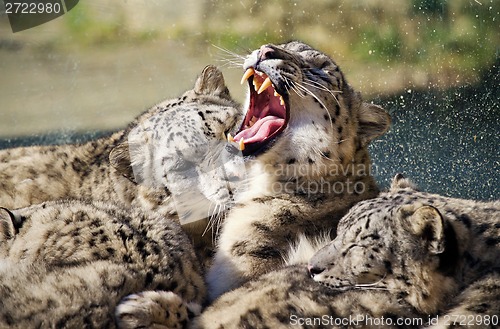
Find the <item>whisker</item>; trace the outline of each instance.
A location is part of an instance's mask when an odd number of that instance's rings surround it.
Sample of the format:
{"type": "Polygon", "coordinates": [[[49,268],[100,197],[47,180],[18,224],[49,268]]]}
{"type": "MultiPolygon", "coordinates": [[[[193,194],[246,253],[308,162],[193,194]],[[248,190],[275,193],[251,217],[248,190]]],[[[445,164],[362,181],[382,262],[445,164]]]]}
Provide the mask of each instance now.
{"type": "Polygon", "coordinates": [[[337,286],[325,284],[328,286],[335,289],[344,290],[354,289],[365,290],[381,290],[388,291],[392,290],[385,286],[377,286],[377,285],[381,284],[384,279],[385,279],[386,275],[384,275],[381,279],[373,283],[363,284],[359,284],[349,285],[351,284],[345,285],[339,285],[337,286]]]}
{"type": "MultiPolygon", "coordinates": [[[[218,203],[210,202],[209,207],[207,211],[208,224],[203,233],[203,235],[206,234],[209,229],[213,229],[214,225],[214,222],[216,222],[216,218],[221,214],[224,209],[224,204],[218,203]]],[[[208,200],[210,197],[215,196],[217,192],[215,192],[211,194],[206,196],[208,200]]]]}
{"type": "MultiPolygon", "coordinates": [[[[297,83],[294,85],[295,89],[295,90],[300,91],[300,95],[301,97],[305,97],[307,94],[311,94],[311,93],[308,89],[297,83]]],[[[298,91],[297,93],[299,94],[298,91]]]]}
{"type": "Polygon", "coordinates": [[[231,51],[222,47],[212,44],[212,46],[224,53],[228,54],[229,55],[233,58],[236,59],[240,59],[244,61],[246,58],[246,56],[241,55],[237,53],[231,51]]]}
{"type": "Polygon", "coordinates": [[[378,285],[376,284],[380,284],[385,278],[386,276],[384,273],[384,276],[377,281],[372,283],[364,284],[357,284],[354,286],[359,287],[372,287],[378,285]]]}
{"type": "Polygon", "coordinates": [[[314,87],[321,90],[326,91],[333,95],[335,93],[342,93],[342,91],[338,90],[332,90],[323,85],[319,82],[313,80],[309,78],[305,78],[304,81],[304,82],[308,82],[311,87],[314,87]]]}
{"type": "Polygon", "coordinates": [[[213,211],[209,213],[209,217],[208,215],[209,220],[207,225],[202,235],[204,236],[210,229],[212,232],[212,240],[214,243],[216,235],[214,231],[218,230],[217,225],[218,227],[219,221],[218,219],[221,215],[221,211],[220,206],[219,204],[215,204],[214,206],[213,204],[213,211]]]}
{"type": "Polygon", "coordinates": [[[388,291],[391,290],[385,287],[362,287],[354,286],[355,289],[366,290],[379,290],[388,291]]]}
{"type": "Polygon", "coordinates": [[[236,68],[241,68],[243,64],[246,57],[238,54],[227,49],[220,47],[216,45],[212,44],[212,46],[220,51],[219,56],[221,57],[216,61],[223,62],[224,62],[224,66],[236,68]]]}
{"type": "Polygon", "coordinates": [[[340,107],[340,104],[335,94],[336,93],[342,93],[342,91],[335,91],[331,90],[317,82],[309,79],[307,79],[303,81],[303,85],[304,84],[317,89],[328,92],[335,100],[340,107]]]}
{"type": "Polygon", "coordinates": [[[298,87],[307,94],[311,95],[314,99],[315,98],[322,107],[326,112],[329,118],[329,121],[332,129],[334,129],[334,125],[333,124],[331,115],[326,106],[319,98],[318,96],[317,96],[311,91],[305,87],[297,83],[295,85],[298,87]]]}
{"type": "Polygon", "coordinates": [[[213,231],[212,240],[215,244],[217,238],[219,235],[220,230],[222,226],[222,223],[225,218],[226,212],[226,208],[224,205],[220,204],[220,206],[219,204],[220,210],[215,222],[215,227],[217,228],[213,231]]]}
{"type": "Polygon", "coordinates": [[[224,63],[220,66],[222,67],[235,68],[240,68],[243,66],[239,63],[235,62],[231,60],[225,59],[216,59],[216,61],[224,63]]]}
{"type": "Polygon", "coordinates": [[[290,89],[293,89],[294,85],[294,82],[288,78],[283,76],[284,82],[285,82],[284,85],[287,92],[289,92],[290,89]]]}
{"type": "Polygon", "coordinates": [[[304,98],[305,98],[306,95],[305,95],[299,87],[295,86],[294,86],[290,89],[293,90],[299,97],[304,98]]]}
{"type": "MultiPolygon", "coordinates": [[[[208,231],[213,229],[213,224],[214,212],[211,211],[212,205],[210,205],[208,212],[208,222],[202,234],[202,236],[206,236],[205,235],[208,231]]],[[[215,206],[214,207],[215,209],[215,206]]]]}
{"type": "Polygon", "coordinates": [[[290,92],[290,88],[291,89],[293,88],[287,83],[285,83],[285,89],[287,94],[291,93],[290,92]]]}
{"type": "MultiPolygon", "coordinates": [[[[241,57],[244,58],[245,58],[255,50],[244,46],[240,44],[236,44],[235,47],[239,53],[233,52],[232,53],[236,54],[241,57]],[[244,54],[245,55],[240,55],[240,54],[244,54]]],[[[224,49],[224,50],[231,52],[230,50],[224,49]]]]}
{"type": "Polygon", "coordinates": [[[243,64],[243,62],[238,60],[239,59],[225,58],[217,58],[216,61],[219,62],[223,62],[225,66],[231,66],[239,68],[241,68],[243,64]]]}

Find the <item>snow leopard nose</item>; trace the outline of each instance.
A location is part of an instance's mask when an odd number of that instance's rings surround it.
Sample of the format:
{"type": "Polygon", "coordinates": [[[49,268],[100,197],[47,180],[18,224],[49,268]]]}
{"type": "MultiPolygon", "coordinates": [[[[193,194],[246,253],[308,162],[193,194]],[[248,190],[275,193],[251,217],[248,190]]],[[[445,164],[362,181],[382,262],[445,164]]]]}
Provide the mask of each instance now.
{"type": "Polygon", "coordinates": [[[259,62],[264,60],[269,59],[275,58],[275,49],[271,47],[268,45],[262,45],[259,51],[259,62]]]}
{"type": "Polygon", "coordinates": [[[315,265],[308,264],[307,268],[312,278],[314,278],[315,275],[318,275],[325,271],[325,269],[326,268],[315,265]]]}

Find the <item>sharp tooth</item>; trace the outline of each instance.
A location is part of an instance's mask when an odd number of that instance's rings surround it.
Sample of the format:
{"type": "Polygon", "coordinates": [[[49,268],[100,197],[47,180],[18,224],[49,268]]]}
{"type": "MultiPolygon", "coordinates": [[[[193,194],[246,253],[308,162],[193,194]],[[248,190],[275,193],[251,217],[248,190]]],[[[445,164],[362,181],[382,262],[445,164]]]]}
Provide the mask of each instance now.
{"type": "Polygon", "coordinates": [[[241,84],[242,84],[246,81],[247,81],[250,76],[254,75],[255,72],[253,68],[248,68],[245,72],[243,76],[242,75],[241,84]]]}
{"type": "Polygon", "coordinates": [[[267,77],[262,84],[257,92],[259,94],[260,94],[264,91],[269,87],[273,84],[272,83],[269,77],[267,77]]]}
{"type": "Polygon", "coordinates": [[[252,127],[258,119],[256,118],[258,117],[253,116],[251,120],[249,122],[249,126],[252,127]]]}
{"type": "Polygon", "coordinates": [[[254,88],[255,90],[259,90],[261,85],[260,84],[259,80],[258,82],[257,79],[254,78],[253,81],[254,88]]]}
{"type": "Polygon", "coordinates": [[[242,151],[245,149],[244,138],[242,137],[239,142],[239,150],[242,151]]]}
{"type": "Polygon", "coordinates": [[[281,105],[285,105],[285,102],[282,96],[278,96],[280,97],[280,103],[281,105]]]}
{"type": "Polygon", "coordinates": [[[229,142],[234,142],[234,140],[233,136],[229,133],[228,132],[227,139],[229,142]]]}
{"type": "Polygon", "coordinates": [[[274,92],[274,96],[277,97],[282,96],[280,94],[276,92],[276,89],[274,92]]]}

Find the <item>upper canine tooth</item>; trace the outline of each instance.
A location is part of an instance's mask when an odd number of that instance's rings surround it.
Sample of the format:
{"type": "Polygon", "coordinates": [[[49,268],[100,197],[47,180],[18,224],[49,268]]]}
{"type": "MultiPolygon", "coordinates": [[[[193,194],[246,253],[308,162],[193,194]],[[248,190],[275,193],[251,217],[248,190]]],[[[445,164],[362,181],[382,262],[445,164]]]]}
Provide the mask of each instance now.
{"type": "Polygon", "coordinates": [[[242,77],[241,82],[242,85],[250,76],[254,75],[255,72],[253,68],[251,68],[251,67],[247,69],[242,77]]]}
{"type": "Polygon", "coordinates": [[[227,140],[230,142],[234,142],[234,140],[233,136],[229,133],[227,135],[227,140]]]}
{"type": "Polygon", "coordinates": [[[269,77],[267,77],[262,84],[257,92],[259,94],[266,90],[266,89],[272,85],[272,83],[269,77]]]}
{"type": "Polygon", "coordinates": [[[274,95],[275,97],[282,96],[278,93],[277,93],[276,89],[274,92],[274,95]]]}
{"type": "Polygon", "coordinates": [[[285,104],[284,98],[281,96],[280,97],[280,104],[283,105],[285,104]]]}

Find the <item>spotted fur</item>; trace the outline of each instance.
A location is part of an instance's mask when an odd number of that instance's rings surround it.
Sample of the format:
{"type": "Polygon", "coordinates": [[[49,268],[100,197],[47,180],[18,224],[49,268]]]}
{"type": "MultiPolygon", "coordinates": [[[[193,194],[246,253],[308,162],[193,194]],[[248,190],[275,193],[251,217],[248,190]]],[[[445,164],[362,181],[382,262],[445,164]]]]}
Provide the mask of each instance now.
{"type": "MultiPolygon", "coordinates": [[[[308,270],[305,264],[272,271],[245,284],[239,288],[224,294],[213,303],[195,320],[192,329],[261,328],[465,328],[497,328],[500,311],[500,279],[499,274],[500,230],[500,203],[453,199],[418,191],[410,181],[398,174],[395,178],[389,192],[381,193],[378,197],[358,203],[340,220],[336,238],[318,251],[309,261],[308,270]]],[[[323,245],[300,238],[309,252],[323,245]]],[[[293,254],[302,254],[294,250],[293,254]]]]}
{"type": "Polygon", "coordinates": [[[387,291],[360,290],[343,292],[335,291],[313,282],[304,264],[288,267],[270,272],[246,283],[240,287],[224,294],[202,312],[200,316],[195,318],[190,328],[197,329],[271,328],[275,329],[298,328],[329,328],[334,329],[369,328],[376,329],[383,328],[387,329],[396,328],[418,328],[413,325],[395,325],[398,318],[415,323],[423,323],[424,319],[422,315],[395,294],[387,291]],[[382,326],[378,321],[383,318],[387,320],[382,326]],[[387,319],[391,321],[392,325],[388,325],[387,319]]]}
{"type": "Polygon", "coordinates": [[[178,224],[156,213],[132,209],[125,210],[108,204],[73,201],[54,201],[12,211],[0,208],[0,298],[2,305],[0,309],[0,328],[115,328],[115,322],[122,328],[134,328],[140,325],[149,325],[153,322],[168,324],[165,328],[181,328],[196,309],[193,303],[203,303],[206,293],[201,268],[187,237],[178,224]],[[142,309],[129,307],[135,296],[142,296],[144,301],[142,309]],[[161,303],[164,308],[159,318],[152,306],[156,302],[161,303]],[[115,319],[115,305],[120,305],[115,319]]]}
{"type": "Polygon", "coordinates": [[[225,133],[236,124],[240,111],[239,105],[232,101],[220,70],[208,65],[197,80],[193,89],[188,91],[178,98],[162,102],[143,113],[126,128],[106,137],[83,144],[68,145],[24,147],[0,151],[0,206],[11,208],[25,207],[49,200],[72,199],[96,200],[126,207],[157,211],[166,216],[175,220],[182,214],[184,223],[203,219],[185,226],[201,253],[209,254],[212,238],[209,233],[202,237],[210,213],[204,207],[200,208],[203,213],[184,212],[180,215],[177,210],[184,200],[189,200],[191,205],[199,202],[186,197],[185,193],[200,189],[195,195],[201,200],[224,205],[230,198],[225,177],[216,177],[219,173],[218,160],[225,145],[225,133]]]}
{"type": "Polygon", "coordinates": [[[367,147],[370,141],[384,133],[389,127],[391,117],[378,106],[361,102],[361,96],[350,87],[336,63],[326,55],[300,42],[291,42],[280,45],[266,45],[251,53],[245,60],[244,68],[265,73],[272,81],[274,88],[285,100],[289,116],[287,126],[272,142],[268,143],[264,151],[247,157],[248,188],[237,196],[235,208],[231,210],[223,224],[213,265],[207,275],[210,299],[214,299],[223,293],[240,285],[246,281],[280,266],[291,241],[295,241],[300,234],[311,236],[317,235],[320,231],[329,229],[333,232],[338,221],[352,205],[359,201],[376,196],[379,191],[370,172],[370,162],[367,147]]]}
{"type": "MultiPolygon", "coordinates": [[[[375,196],[379,192],[370,173],[370,161],[367,149],[369,142],[384,133],[389,128],[390,118],[380,107],[362,102],[361,96],[350,87],[337,65],[326,55],[300,42],[292,42],[282,45],[267,45],[264,52],[258,50],[249,56],[245,65],[269,72],[285,99],[290,115],[287,126],[261,153],[246,154],[244,187],[235,197],[235,206],[224,221],[218,244],[218,251],[207,277],[212,299],[252,278],[282,265],[282,257],[291,242],[300,235],[313,236],[326,229],[334,230],[339,219],[356,202],[375,196]]],[[[192,176],[185,171],[195,153],[205,160],[201,168],[213,168],[212,159],[233,154],[231,147],[213,146],[206,139],[219,141],[238,121],[239,107],[232,101],[219,71],[209,66],[201,75],[193,89],[177,99],[161,103],[140,116],[127,128],[108,137],[81,145],[22,148],[0,152],[0,204],[12,207],[19,207],[54,199],[98,199],[124,207],[156,211],[168,218],[178,219],[179,215],[174,197],[176,192],[184,192],[185,186],[181,182],[192,176]],[[176,112],[174,124],[165,124],[163,117],[176,112]],[[183,136],[184,126],[188,131],[188,136],[183,136]]],[[[134,309],[134,319],[143,318],[141,304],[151,305],[150,310],[158,310],[158,305],[175,303],[175,299],[162,303],[153,298],[142,299],[146,295],[136,295],[117,311],[134,309]]],[[[205,197],[213,195],[219,201],[228,194],[212,184],[201,183],[205,178],[198,179],[205,197]]],[[[207,222],[199,226],[185,227],[201,251],[210,243],[199,241],[207,222]]],[[[221,188],[227,189],[227,178],[221,188]]]]}
{"type": "Polygon", "coordinates": [[[500,201],[481,202],[448,198],[414,190],[402,176],[397,175],[390,191],[374,199],[361,202],[352,208],[339,224],[336,239],[317,253],[309,263],[315,281],[334,290],[347,290],[369,288],[386,290],[398,296],[420,312],[430,316],[439,315],[439,322],[430,324],[434,328],[466,328],[470,319],[476,328],[495,328],[494,323],[478,322],[500,313],[500,201]]]}

